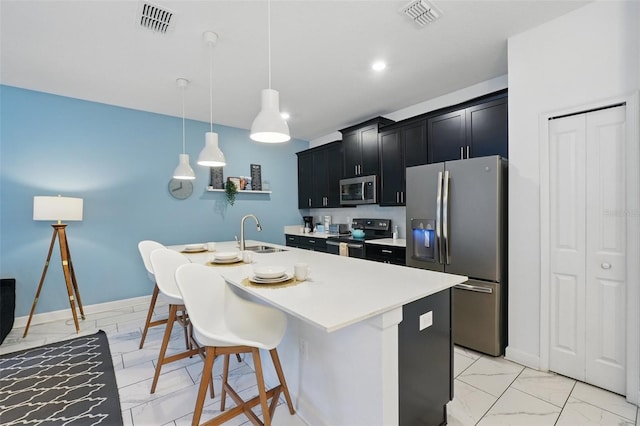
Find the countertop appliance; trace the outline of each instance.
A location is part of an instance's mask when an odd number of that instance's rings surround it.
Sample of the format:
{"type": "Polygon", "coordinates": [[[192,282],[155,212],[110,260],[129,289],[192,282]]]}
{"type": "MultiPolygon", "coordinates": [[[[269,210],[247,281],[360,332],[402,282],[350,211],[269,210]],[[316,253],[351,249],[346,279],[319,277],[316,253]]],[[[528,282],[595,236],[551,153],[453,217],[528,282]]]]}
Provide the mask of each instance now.
{"type": "Polygon", "coordinates": [[[303,220],[304,228],[309,228],[309,232],[313,232],[314,231],[313,216],[303,216],[303,220]]]}
{"type": "Polygon", "coordinates": [[[370,175],[340,180],[340,205],[347,205],[372,204],[377,204],[377,175],[370,175]]]}
{"type": "Polygon", "coordinates": [[[392,235],[390,219],[353,219],[351,224],[352,230],[362,230],[365,236],[358,238],[351,236],[331,236],[327,237],[327,252],[334,254],[340,254],[340,243],[345,243],[348,250],[349,257],[365,258],[365,240],[384,238],[390,238],[392,235]]]}
{"type": "Polygon", "coordinates": [[[347,224],[330,224],[328,230],[329,233],[334,234],[348,234],[349,232],[349,228],[347,224]]]}
{"type": "Polygon", "coordinates": [[[496,155],[412,167],[408,167],[406,173],[407,198],[406,202],[407,226],[407,241],[406,260],[408,266],[468,276],[468,281],[455,287],[453,293],[453,331],[454,343],[494,356],[503,355],[506,344],[506,298],[507,292],[506,253],[507,237],[506,190],[507,186],[506,161],[496,155]]]}

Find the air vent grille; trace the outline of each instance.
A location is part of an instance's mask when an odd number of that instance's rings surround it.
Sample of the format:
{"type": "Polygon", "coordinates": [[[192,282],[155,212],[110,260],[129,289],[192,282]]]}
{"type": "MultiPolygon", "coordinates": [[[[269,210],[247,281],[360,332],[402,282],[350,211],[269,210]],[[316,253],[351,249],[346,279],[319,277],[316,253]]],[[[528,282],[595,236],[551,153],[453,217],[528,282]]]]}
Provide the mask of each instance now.
{"type": "Polygon", "coordinates": [[[166,33],[171,28],[173,13],[172,11],[160,7],[147,2],[140,2],[139,7],[139,18],[138,20],[140,27],[152,30],[153,32],[166,33]]]}
{"type": "Polygon", "coordinates": [[[440,17],[440,12],[430,3],[424,0],[414,0],[400,10],[421,27],[425,25],[433,22],[440,17]]]}

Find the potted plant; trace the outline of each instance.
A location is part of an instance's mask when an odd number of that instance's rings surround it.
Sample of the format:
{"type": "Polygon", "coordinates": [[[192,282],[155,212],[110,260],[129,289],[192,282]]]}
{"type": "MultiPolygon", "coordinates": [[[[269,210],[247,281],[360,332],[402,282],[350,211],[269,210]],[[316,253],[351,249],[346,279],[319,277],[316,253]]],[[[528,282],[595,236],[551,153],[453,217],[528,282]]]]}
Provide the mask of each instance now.
{"type": "Polygon", "coordinates": [[[225,185],[225,193],[227,201],[230,205],[234,205],[236,195],[238,191],[237,187],[233,180],[228,179],[225,185]]]}

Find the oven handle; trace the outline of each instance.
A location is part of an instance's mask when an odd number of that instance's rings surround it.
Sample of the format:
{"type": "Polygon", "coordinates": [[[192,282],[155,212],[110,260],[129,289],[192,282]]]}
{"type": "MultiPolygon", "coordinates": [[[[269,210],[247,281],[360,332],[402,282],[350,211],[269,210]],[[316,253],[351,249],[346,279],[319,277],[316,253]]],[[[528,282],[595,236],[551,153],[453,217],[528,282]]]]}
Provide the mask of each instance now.
{"type": "Polygon", "coordinates": [[[458,284],[454,286],[454,287],[458,289],[484,293],[488,293],[489,294],[493,293],[493,289],[489,287],[485,287],[477,286],[466,284],[458,284]]]}
{"type": "MultiPolygon", "coordinates": [[[[347,247],[350,248],[355,249],[359,249],[363,248],[363,245],[361,244],[351,243],[347,243],[347,247]]],[[[340,244],[340,242],[336,242],[331,240],[326,241],[327,246],[328,245],[335,246],[339,246],[340,244]]]]}
{"type": "Polygon", "coordinates": [[[338,246],[341,244],[339,242],[335,242],[330,240],[327,240],[326,243],[327,245],[338,246]]]}

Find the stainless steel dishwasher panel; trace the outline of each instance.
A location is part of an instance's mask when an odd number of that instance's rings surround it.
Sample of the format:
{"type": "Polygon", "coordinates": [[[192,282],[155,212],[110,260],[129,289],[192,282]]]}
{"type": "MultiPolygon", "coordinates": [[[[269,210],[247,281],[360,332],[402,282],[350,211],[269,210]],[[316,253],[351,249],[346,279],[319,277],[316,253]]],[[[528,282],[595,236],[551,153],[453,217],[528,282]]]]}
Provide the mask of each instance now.
{"type": "Polygon", "coordinates": [[[454,343],[480,352],[495,356],[501,355],[503,345],[501,341],[503,337],[501,332],[503,328],[502,319],[507,315],[501,315],[501,284],[475,280],[469,280],[464,283],[455,286],[453,294],[453,335],[454,343]]]}

